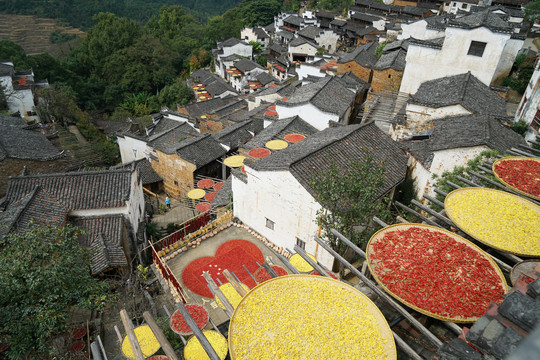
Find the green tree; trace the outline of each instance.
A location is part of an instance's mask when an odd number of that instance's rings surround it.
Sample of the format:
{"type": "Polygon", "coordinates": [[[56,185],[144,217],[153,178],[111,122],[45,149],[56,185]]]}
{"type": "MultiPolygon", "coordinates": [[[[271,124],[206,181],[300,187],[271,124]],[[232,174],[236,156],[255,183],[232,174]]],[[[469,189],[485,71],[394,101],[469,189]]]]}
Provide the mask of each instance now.
{"type": "Polygon", "coordinates": [[[525,10],[526,18],[529,21],[534,23],[536,20],[540,19],[540,0],[535,0],[531,2],[530,2],[525,6],[525,10]]]}
{"type": "Polygon", "coordinates": [[[262,48],[262,44],[258,42],[254,41],[250,41],[249,44],[252,45],[253,54],[257,54],[261,53],[263,49],[262,48]]]}
{"type": "Polygon", "coordinates": [[[12,59],[15,69],[27,69],[32,67],[23,48],[19,45],[9,40],[0,40],[0,59],[12,59]]]}
{"type": "Polygon", "coordinates": [[[176,104],[182,106],[188,104],[194,98],[193,91],[183,82],[177,82],[163,88],[160,92],[158,96],[159,104],[166,106],[172,109],[176,109],[176,104]]]}
{"type": "Polygon", "coordinates": [[[68,225],[63,228],[45,227],[34,227],[29,231],[9,234],[0,241],[2,256],[0,263],[0,335],[9,342],[8,356],[13,359],[34,358],[51,358],[51,339],[65,330],[66,322],[72,306],[82,306],[92,309],[102,309],[108,300],[106,283],[99,281],[91,276],[89,266],[89,252],[81,247],[77,240],[78,229],[68,225]]]}
{"type": "Polygon", "coordinates": [[[265,55],[259,55],[256,60],[258,64],[264,67],[267,67],[267,56],[265,55]]]}
{"type": "Polygon", "coordinates": [[[42,119],[51,122],[56,121],[65,126],[70,122],[74,122],[79,109],[75,102],[74,94],[69,87],[61,86],[40,89],[38,93],[41,100],[37,106],[38,113],[42,119]]]}
{"type": "Polygon", "coordinates": [[[345,170],[334,162],[331,162],[328,169],[321,170],[312,180],[310,184],[314,191],[316,200],[321,204],[322,209],[317,212],[317,224],[322,228],[322,237],[328,240],[330,246],[339,253],[343,255],[346,248],[329,230],[335,229],[359,246],[364,246],[367,241],[374,231],[372,220],[373,216],[378,216],[384,218],[388,217],[388,210],[383,200],[379,198],[381,189],[384,183],[384,168],[382,164],[374,161],[372,157],[368,157],[363,161],[351,161],[345,170]]]}
{"type": "Polygon", "coordinates": [[[377,58],[380,58],[382,56],[384,48],[385,48],[388,43],[388,40],[386,40],[381,43],[380,43],[376,49],[375,55],[376,53],[377,58]]]}

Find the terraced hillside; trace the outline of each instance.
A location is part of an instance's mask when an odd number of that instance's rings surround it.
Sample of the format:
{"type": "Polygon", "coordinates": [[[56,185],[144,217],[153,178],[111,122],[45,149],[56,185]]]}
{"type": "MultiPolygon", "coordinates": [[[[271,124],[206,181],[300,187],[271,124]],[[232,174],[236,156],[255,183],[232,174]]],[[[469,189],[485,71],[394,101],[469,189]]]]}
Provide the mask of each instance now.
{"type": "Polygon", "coordinates": [[[79,36],[84,35],[84,32],[76,28],[60,26],[56,23],[54,19],[46,18],[42,18],[32,15],[22,15],[0,14],[0,39],[5,39],[10,40],[22,46],[27,55],[34,55],[46,52],[55,53],[59,45],[51,43],[50,38],[50,34],[55,31],[68,34],[74,34],[79,36]]]}

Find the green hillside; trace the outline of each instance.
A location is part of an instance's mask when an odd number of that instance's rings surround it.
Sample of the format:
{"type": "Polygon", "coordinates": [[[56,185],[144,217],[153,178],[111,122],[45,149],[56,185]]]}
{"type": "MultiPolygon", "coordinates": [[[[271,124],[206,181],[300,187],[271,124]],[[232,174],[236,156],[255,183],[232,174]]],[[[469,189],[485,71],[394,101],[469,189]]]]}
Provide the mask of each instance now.
{"type": "Polygon", "coordinates": [[[53,18],[60,20],[74,27],[87,29],[95,24],[93,16],[100,12],[110,12],[120,17],[125,17],[137,21],[142,24],[146,23],[152,15],[157,15],[162,6],[180,5],[189,10],[192,15],[201,22],[205,22],[208,17],[219,15],[238,4],[241,0],[95,0],[91,1],[83,0],[0,0],[0,12],[15,14],[30,14],[42,17],[53,18]]]}

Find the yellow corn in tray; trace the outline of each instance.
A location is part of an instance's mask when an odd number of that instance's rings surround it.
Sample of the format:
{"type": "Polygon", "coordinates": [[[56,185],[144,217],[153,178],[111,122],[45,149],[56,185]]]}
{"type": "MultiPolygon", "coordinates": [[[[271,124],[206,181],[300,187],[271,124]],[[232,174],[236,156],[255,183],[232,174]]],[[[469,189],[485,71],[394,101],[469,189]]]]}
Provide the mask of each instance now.
{"type": "MultiPolygon", "coordinates": [[[[237,306],[240,302],[242,298],[230,283],[226,283],[220,286],[219,287],[219,288],[224,295],[234,308],[238,307],[237,306]]],[[[225,307],[217,295],[215,295],[215,299],[218,306],[225,310],[225,307]]],[[[247,292],[249,291],[249,287],[242,283],[241,282],[241,287],[247,292]]]]}
{"type": "MultiPolygon", "coordinates": [[[[209,360],[209,357],[197,338],[193,335],[188,341],[184,350],[184,358],[187,360],[209,360]]],[[[210,343],[216,352],[220,359],[224,359],[227,355],[228,351],[227,346],[227,341],[224,336],[217,332],[212,330],[204,330],[203,333],[210,343]]]]}
{"type": "Polygon", "coordinates": [[[269,280],[252,289],[242,300],[236,309],[230,322],[229,333],[229,349],[232,360],[257,360],[344,359],[385,360],[396,359],[396,349],[390,328],[382,314],[369,298],[356,289],[337,280],[319,276],[301,275],[288,275],[269,280]]]}
{"type": "MultiPolygon", "coordinates": [[[[160,348],[160,344],[149,326],[145,325],[144,326],[140,326],[134,329],[134,332],[142,352],[145,357],[148,357],[154,354],[160,348]]],[[[122,351],[126,357],[132,359],[136,359],[134,354],[127,336],[126,336],[122,344],[122,351]]]]}
{"type": "Polygon", "coordinates": [[[484,188],[463,188],[452,192],[445,198],[445,210],[451,220],[466,233],[489,246],[507,252],[527,256],[540,257],[540,207],[518,196],[501,191],[484,188]]]}

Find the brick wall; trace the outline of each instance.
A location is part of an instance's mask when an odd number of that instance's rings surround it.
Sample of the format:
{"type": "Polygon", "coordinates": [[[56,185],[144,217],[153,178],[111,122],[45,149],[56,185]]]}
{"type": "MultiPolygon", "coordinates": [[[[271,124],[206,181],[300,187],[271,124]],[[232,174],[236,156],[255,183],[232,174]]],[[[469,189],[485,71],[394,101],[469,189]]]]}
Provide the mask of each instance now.
{"type": "Polygon", "coordinates": [[[400,87],[403,73],[402,71],[397,71],[393,69],[387,69],[383,70],[373,70],[373,76],[371,85],[373,93],[381,93],[381,91],[393,91],[398,92],[400,87]]]}
{"type": "Polygon", "coordinates": [[[364,67],[357,63],[353,61],[344,64],[338,63],[337,66],[337,73],[338,75],[346,73],[350,71],[360,78],[369,83],[371,81],[372,71],[371,69],[364,67]]]}
{"type": "Polygon", "coordinates": [[[20,176],[24,166],[26,166],[30,174],[42,174],[64,172],[68,166],[67,160],[64,158],[48,161],[43,161],[25,160],[6,158],[0,162],[0,198],[6,193],[9,177],[13,177],[20,176]]]}
{"type": "Polygon", "coordinates": [[[156,149],[156,154],[158,158],[158,161],[151,160],[152,167],[163,179],[164,189],[172,198],[177,198],[181,195],[185,195],[194,185],[194,172],[196,168],[195,165],[181,159],[176,153],[170,154],[166,154],[156,149]]]}

